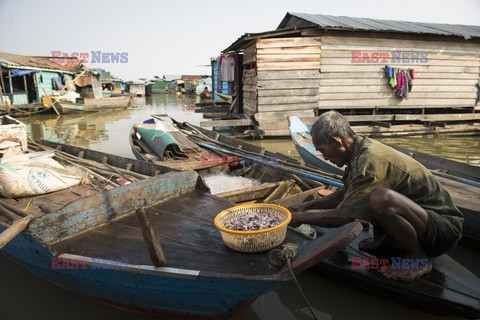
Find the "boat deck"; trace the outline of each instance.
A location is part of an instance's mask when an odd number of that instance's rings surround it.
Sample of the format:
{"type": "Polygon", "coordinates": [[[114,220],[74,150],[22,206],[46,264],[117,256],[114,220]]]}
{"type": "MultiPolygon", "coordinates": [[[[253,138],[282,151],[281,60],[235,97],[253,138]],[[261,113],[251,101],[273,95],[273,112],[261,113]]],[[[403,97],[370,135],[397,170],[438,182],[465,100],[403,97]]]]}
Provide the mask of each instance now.
{"type": "MultiPolygon", "coordinates": [[[[236,252],[226,247],[222,240],[220,233],[215,227],[213,221],[215,216],[222,210],[234,206],[232,202],[227,201],[198,190],[192,190],[185,194],[164,201],[146,209],[147,215],[166,256],[168,267],[197,270],[207,274],[226,273],[249,275],[273,275],[279,271],[269,265],[266,259],[266,253],[248,254],[236,252]]],[[[153,265],[143,238],[138,219],[135,212],[107,225],[99,227],[69,239],[54,244],[52,250],[59,255],[66,253],[103,259],[120,260],[130,264],[153,265]]],[[[301,245],[306,243],[308,239],[293,232],[288,232],[286,241],[301,245]]]]}

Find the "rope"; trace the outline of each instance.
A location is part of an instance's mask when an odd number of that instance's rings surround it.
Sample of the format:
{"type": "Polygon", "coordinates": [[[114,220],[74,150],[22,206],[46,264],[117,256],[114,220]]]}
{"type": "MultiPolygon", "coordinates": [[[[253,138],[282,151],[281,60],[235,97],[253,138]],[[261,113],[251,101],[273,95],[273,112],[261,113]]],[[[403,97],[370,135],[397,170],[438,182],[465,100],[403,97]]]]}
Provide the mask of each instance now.
{"type": "Polygon", "coordinates": [[[302,296],[310,311],[312,315],[312,316],[315,320],[319,320],[319,319],[316,315],[312,307],[304,293],[296,277],[291,265],[291,261],[296,255],[295,249],[293,245],[289,243],[284,245],[282,250],[281,253],[282,257],[286,258],[288,269],[293,280],[302,296]]]}

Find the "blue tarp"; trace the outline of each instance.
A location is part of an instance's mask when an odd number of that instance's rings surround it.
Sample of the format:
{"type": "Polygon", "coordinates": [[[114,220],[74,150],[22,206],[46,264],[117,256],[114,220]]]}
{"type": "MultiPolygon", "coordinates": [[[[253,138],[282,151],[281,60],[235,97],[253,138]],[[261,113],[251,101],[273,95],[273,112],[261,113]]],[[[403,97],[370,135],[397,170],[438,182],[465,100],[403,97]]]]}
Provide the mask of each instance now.
{"type": "Polygon", "coordinates": [[[39,72],[36,70],[20,69],[14,69],[11,75],[13,77],[21,76],[32,73],[39,72]]]}

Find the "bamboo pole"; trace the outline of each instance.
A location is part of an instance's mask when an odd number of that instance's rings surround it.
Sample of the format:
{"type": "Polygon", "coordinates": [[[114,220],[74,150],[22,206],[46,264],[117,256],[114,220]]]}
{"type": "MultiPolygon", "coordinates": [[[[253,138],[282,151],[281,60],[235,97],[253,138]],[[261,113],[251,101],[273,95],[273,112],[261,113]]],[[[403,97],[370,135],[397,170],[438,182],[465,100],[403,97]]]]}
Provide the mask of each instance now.
{"type": "Polygon", "coordinates": [[[150,177],[145,175],[135,172],[127,170],[122,168],[114,167],[106,163],[105,164],[101,164],[92,160],[84,159],[62,151],[51,148],[47,146],[42,145],[30,139],[29,140],[29,146],[37,149],[55,151],[55,156],[59,159],[68,159],[75,162],[97,168],[102,170],[106,170],[111,169],[119,172],[117,173],[127,177],[129,175],[135,178],[140,179],[145,179],[150,177]]]}
{"type": "Polygon", "coordinates": [[[33,215],[29,215],[21,219],[17,220],[7,229],[0,234],[0,249],[2,248],[18,235],[20,233],[27,228],[27,227],[30,222],[34,217],[33,215]]]}
{"type": "Polygon", "coordinates": [[[159,267],[163,267],[167,266],[166,259],[164,253],[160,244],[149,221],[144,208],[136,209],[136,213],[140,222],[142,234],[145,243],[149,252],[151,259],[155,266],[159,267]]]}
{"type": "Polygon", "coordinates": [[[16,219],[22,218],[11,211],[4,207],[0,205],[0,214],[4,215],[5,217],[11,221],[18,220],[16,219]]]}
{"type": "Polygon", "coordinates": [[[27,215],[27,213],[26,212],[22,210],[17,208],[17,207],[11,205],[5,201],[1,200],[0,201],[0,205],[4,207],[10,211],[22,217],[26,217],[27,215]]]}
{"type": "Polygon", "coordinates": [[[47,94],[44,88],[42,86],[42,89],[45,95],[49,101],[49,102],[51,106],[54,110],[57,115],[61,115],[60,114],[54,105],[54,104],[50,98],[47,94]]]}

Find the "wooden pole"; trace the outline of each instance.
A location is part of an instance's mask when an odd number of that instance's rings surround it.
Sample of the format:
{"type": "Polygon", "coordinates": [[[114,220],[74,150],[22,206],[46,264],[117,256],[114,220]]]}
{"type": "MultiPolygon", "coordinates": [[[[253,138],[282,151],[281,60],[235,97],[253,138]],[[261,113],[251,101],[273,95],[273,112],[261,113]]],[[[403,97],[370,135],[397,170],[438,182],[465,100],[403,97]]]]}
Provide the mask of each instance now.
{"type": "Polygon", "coordinates": [[[160,244],[147,217],[144,207],[136,210],[136,213],[139,219],[141,226],[142,234],[146,245],[150,255],[150,257],[155,266],[159,267],[163,267],[167,266],[166,259],[160,244]]]}
{"type": "Polygon", "coordinates": [[[4,207],[10,211],[22,217],[26,217],[27,215],[28,214],[24,211],[12,205],[11,205],[5,201],[4,200],[0,200],[0,205],[4,207]]]}
{"type": "Polygon", "coordinates": [[[44,88],[42,86],[42,89],[45,95],[49,101],[51,106],[54,110],[57,115],[61,115],[60,114],[54,105],[52,101],[48,95],[47,94],[44,88]]]}
{"type": "Polygon", "coordinates": [[[4,216],[11,221],[14,221],[20,218],[22,217],[15,215],[17,214],[12,213],[11,211],[0,205],[0,214],[4,216]]]}
{"type": "Polygon", "coordinates": [[[4,247],[7,244],[20,233],[27,228],[27,227],[30,222],[34,217],[32,214],[21,219],[17,220],[7,229],[0,234],[0,249],[4,247]]]}

